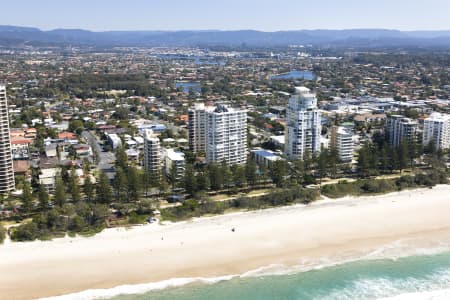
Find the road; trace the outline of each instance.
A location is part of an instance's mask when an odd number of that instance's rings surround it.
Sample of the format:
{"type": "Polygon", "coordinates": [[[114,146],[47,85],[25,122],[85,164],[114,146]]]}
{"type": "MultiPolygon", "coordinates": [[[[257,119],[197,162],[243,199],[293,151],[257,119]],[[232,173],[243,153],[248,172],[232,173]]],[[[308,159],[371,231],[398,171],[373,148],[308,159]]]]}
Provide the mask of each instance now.
{"type": "Polygon", "coordinates": [[[101,149],[99,138],[91,132],[87,131],[82,131],[82,137],[88,142],[92,149],[96,154],[97,160],[96,158],[97,169],[110,173],[114,173],[113,168],[116,158],[114,152],[106,152],[101,149]]]}

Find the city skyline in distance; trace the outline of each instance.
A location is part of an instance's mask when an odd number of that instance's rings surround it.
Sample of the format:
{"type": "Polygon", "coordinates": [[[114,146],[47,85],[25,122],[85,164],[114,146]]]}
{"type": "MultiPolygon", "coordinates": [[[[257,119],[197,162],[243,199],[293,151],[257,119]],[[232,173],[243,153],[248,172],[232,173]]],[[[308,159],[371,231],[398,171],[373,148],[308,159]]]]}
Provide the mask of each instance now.
{"type": "Polygon", "coordinates": [[[187,30],[250,30],[269,31],[331,29],[395,29],[405,31],[426,30],[436,31],[450,29],[447,13],[450,9],[450,4],[447,0],[413,1],[401,0],[395,1],[383,0],[367,3],[355,0],[330,1],[332,0],[305,1],[281,0],[276,2],[267,0],[248,0],[244,1],[232,0],[219,3],[215,1],[195,0],[189,2],[178,0],[170,1],[152,1],[136,0],[131,2],[99,0],[95,1],[84,0],[65,2],[50,0],[31,2],[24,0],[16,0],[2,4],[3,9],[2,24],[16,26],[35,27],[45,30],[60,29],[82,29],[98,31],[166,30],[170,31],[187,30]]]}

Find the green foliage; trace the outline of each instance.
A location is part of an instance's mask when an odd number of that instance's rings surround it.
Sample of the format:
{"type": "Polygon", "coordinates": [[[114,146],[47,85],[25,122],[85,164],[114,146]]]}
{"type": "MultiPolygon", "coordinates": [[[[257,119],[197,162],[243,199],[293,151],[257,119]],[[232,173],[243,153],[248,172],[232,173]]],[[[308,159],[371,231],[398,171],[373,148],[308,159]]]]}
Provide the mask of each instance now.
{"type": "Polygon", "coordinates": [[[83,190],[86,197],[86,201],[88,202],[92,202],[94,198],[95,188],[93,184],[92,185],[91,177],[88,172],[87,174],[86,172],[86,177],[85,175],[83,190]]]}
{"type": "Polygon", "coordinates": [[[30,183],[28,182],[24,182],[23,187],[22,200],[23,208],[25,212],[30,212],[33,206],[33,197],[30,183]]]}
{"type": "Polygon", "coordinates": [[[53,93],[56,89],[64,93],[68,93],[81,98],[86,98],[98,96],[102,96],[106,97],[108,96],[101,91],[114,90],[128,90],[128,95],[145,96],[154,96],[159,97],[163,95],[163,92],[158,87],[151,84],[149,82],[145,75],[141,74],[72,74],[63,78],[55,83],[54,89],[46,93],[53,93]]]}
{"type": "Polygon", "coordinates": [[[66,205],[62,208],[58,207],[45,211],[35,215],[31,222],[23,224],[17,227],[11,228],[11,239],[14,241],[31,241],[36,239],[45,240],[54,237],[59,237],[63,236],[68,232],[90,234],[88,233],[97,232],[104,228],[104,222],[105,218],[109,213],[107,206],[99,204],[88,204],[84,202],[79,202],[74,206],[71,204],[66,205]]]}
{"type": "Polygon", "coordinates": [[[112,201],[112,194],[111,187],[109,182],[109,178],[107,176],[105,172],[101,172],[99,178],[99,183],[98,181],[96,192],[96,196],[97,202],[104,204],[110,204],[112,201]]]}
{"type": "Polygon", "coordinates": [[[335,198],[343,197],[349,195],[353,195],[355,196],[367,194],[379,194],[392,192],[410,188],[425,187],[431,187],[437,184],[443,184],[447,183],[447,179],[446,174],[441,171],[433,170],[431,172],[423,173],[412,176],[402,176],[398,178],[386,179],[359,180],[352,182],[342,181],[336,184],[325,185],[321,188],[321,192],[328,197],[335,198]]]}
{"type": "Polygon", "coordinates": [[[2,244],[6,238],[6,230],[1,224],[0,226],[0,244],[2,244]]]}
{"type": "Polygon", "coordinates": [[[61,178],[57,178],[56,181],[55,187],[54,200],[55,204],[61,207],[66,203],[66,192],[64,184],[61,178]]]}
{"type": "Polygon", "coordinates": [[[192,199],[185,201],[182,206],[167,208],[161,210],[161,212],[163,219],[175,221],[183,220],[195,217],[199,217],[208,214],[222,214],[228,209],[258,209],[286,205],[296,203],[308,203],[319,198],[319,194],[318,190],[300,188],[296,187],[296,188],[277,190],[267,195],[256,197],[240,197],[240,198],[228,201],[210,201],[204,200],[200,201],[192,199]]]}
{"type": "Polygon", "coordinates": [[[49,196],[46,189],[43,185],[40,185],[39,188],[38,195],[39,205],[42,210],[47,210],[49,207],[49,196]]]}

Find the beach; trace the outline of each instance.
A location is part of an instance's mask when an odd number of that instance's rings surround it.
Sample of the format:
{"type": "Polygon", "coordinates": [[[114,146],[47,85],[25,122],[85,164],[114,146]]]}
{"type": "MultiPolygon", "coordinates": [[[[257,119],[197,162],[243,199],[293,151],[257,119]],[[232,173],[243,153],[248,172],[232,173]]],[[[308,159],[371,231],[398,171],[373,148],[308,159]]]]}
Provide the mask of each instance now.
{"type": "Polygon", "coordinates": [[[379,196],[321,200],[306,206],[300,205],[256,211],[235,213],[164,225],[152,224],[130,228],[108,229],[93,237],[66,238],[43,242],[13,243],[8,241],[0,247],[0,296],[5,299],[26,299],[47,297],[68,294],[90,289],[106,289],[121,285],[157,282],[175,278],[216,277],[244,273],[271,265],[286,266],[313,267],[321,264],[384,255],[384,251],[401,256],[410,250],[419,249],[446,248],[450,239],[450,186],[442,185],[430,189],[410,190],[379,196]]]}

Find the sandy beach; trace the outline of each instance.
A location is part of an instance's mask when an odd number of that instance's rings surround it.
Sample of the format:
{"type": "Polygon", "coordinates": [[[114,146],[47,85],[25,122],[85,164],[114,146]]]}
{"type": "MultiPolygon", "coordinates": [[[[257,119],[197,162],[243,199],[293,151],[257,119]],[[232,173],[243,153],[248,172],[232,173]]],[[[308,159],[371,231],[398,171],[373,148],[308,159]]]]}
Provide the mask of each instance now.
{"type": "Polygon", "coordinates": [[[381,255],[380,248],[401,254],[409,249],[443,247],[450,238],[450,186],[438,186],[432,189],[405,191],[381,196],[319,201],[306,207],[302,205],[204,218],[166,225],[151,224],[127,229],[108,229],[93,237],[85,238],[64,238],[46,242],[12,243],[8,241],[0,247],[0,299],[31,299],[72,293],[89,289],[110,288],[120,285],[155,282],[174,278],[197,277],[214,277],[233,274],[240,274],[273,264],[290,266],[297,265],[314,265],[328,261],[337,261],[367,256],[381,255]]]}

